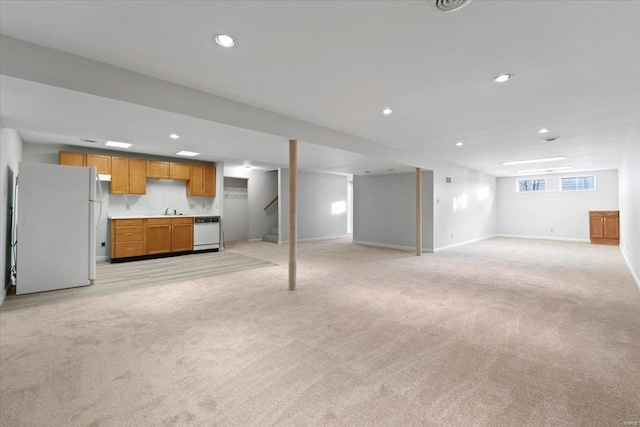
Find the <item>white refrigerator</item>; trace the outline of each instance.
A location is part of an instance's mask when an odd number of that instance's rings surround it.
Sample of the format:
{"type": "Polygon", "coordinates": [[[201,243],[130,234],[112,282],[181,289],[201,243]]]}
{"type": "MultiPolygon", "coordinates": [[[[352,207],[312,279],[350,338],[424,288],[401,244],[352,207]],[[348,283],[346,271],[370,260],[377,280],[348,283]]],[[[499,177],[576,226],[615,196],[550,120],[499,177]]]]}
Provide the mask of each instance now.
{"type": "Polygon", "coordinates": [[[16,295],[90,285],[95,278],[96,260],[96,217],[99,221],[100,214],[96,215],[96,209],[101,213],[101,189],[95,168],[36,163],[20,162],[17,183],[18,205],[16,237],[17,241],[16,276],[16,295]]]}

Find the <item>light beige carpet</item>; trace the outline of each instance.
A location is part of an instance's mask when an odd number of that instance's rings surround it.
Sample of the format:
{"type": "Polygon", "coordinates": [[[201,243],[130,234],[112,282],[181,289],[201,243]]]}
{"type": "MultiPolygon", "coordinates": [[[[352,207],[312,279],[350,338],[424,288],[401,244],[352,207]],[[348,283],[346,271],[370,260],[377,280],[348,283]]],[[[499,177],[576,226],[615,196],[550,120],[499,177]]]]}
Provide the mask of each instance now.
{"type": "Polygon", "coordinates": [[[0,312],[0,425],[5,426],[289,425],[554,426],[622,426],[625,421],[640,421],[640,295],[617,248],[576,243],[495,239],[421,257],[402,252],[353,245],[344,240],[299,244],[299,290],[287,292],[286,246],[258,242],[233,246],[229,251],[277,263],[278,266],[87,299],[0,312]]]}

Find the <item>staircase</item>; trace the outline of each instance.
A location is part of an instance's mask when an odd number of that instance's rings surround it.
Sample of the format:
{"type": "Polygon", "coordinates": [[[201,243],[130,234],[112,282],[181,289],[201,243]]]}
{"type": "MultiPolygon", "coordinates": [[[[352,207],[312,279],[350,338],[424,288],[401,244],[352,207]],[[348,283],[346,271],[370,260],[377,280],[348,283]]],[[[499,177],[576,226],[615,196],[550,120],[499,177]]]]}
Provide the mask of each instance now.
{"type": "Polygon", "coordinates": [[[268,233],[269,234],[263,234],[262,236],[262,240],[267,242],[278,243],[278,228],[276,224],[276,227],[269,228],[268,233]]]}

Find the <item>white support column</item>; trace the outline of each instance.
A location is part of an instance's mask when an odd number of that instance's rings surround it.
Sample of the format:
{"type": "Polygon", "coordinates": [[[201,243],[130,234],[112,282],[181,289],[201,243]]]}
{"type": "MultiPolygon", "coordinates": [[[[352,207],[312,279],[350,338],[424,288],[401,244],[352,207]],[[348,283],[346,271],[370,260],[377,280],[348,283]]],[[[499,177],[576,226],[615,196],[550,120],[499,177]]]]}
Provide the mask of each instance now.
{"type": "Polygon", "coordinates": [[[288,289],[292,291],[296,289],[297,269],[297,215],[296,211],[297,203],[297,140],[290,140],[289,143],[289,278],[288,289]]]}
{"type": "Polygon", "coordinates": [[[422,190],[421,169],[416,167],[416,256],[422,256],[422,190]]]}

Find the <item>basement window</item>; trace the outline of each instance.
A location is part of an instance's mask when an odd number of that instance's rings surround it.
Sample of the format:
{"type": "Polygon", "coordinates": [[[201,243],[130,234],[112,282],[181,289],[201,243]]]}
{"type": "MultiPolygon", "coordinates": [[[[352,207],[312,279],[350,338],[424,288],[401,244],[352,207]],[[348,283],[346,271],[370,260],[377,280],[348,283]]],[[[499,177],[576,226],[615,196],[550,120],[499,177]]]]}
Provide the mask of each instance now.
{"type": "Polygon", "coordinates": [[[561,178],[561,191],[595,191],[595,176],[578,176],[576,177],[565,177],[561,178]]]}
{"type": "Polygon", "coordinates": [[[519,179],[517,181],[516,192],[542,192],[546,191],[546,179],[519,179]]]}

